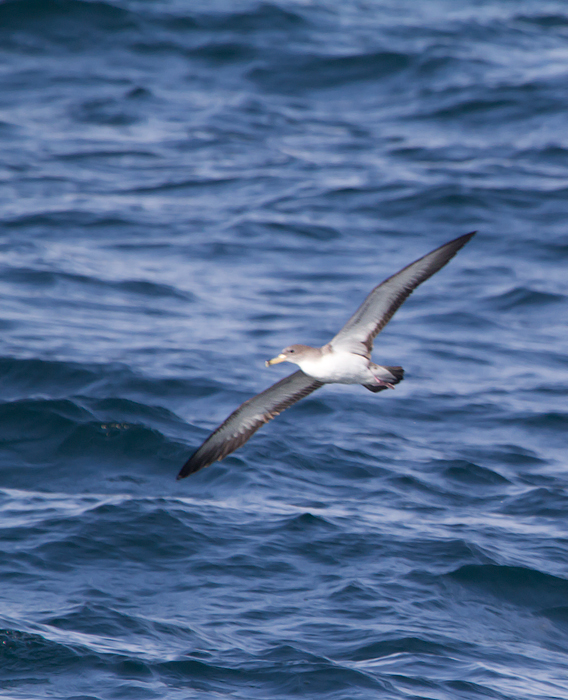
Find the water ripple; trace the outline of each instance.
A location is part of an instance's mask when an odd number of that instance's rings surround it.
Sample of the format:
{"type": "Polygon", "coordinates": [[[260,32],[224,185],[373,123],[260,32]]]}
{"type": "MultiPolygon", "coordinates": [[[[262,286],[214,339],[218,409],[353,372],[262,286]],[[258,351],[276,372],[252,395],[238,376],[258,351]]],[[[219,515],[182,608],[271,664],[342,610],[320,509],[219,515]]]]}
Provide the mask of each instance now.
{"type": "Polygon", "coordinates": [[[294,698],[536,699],[565,697],[568,680],[566,529],[566,298],[568,147],[566,123],[566,6],[560,2],[422,3],[386,0],[304,3],[291,0],[187,3],[179,0],[11,0],[0,4],[1,43],[0,312],[0,684],[6,698],[294,698]],[[477,228],[478,236],[442,271],[416,291],[376,341],[376,361],[405,367],[405,382],[375,397],[359,387],[324,387],[265,426],[240,451],[179,483],[174,476],[192,451],[235,407],[285,374],[283,367],[266,369],[263,361],[291,342],[325,344],[378,282],[442,242],[477,228]]]}

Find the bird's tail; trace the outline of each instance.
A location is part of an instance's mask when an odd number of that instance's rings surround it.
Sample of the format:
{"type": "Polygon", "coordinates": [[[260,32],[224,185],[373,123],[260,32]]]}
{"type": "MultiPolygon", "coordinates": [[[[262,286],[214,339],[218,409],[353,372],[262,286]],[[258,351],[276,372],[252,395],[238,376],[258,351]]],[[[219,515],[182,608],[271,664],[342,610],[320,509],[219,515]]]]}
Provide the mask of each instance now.
{"type": "Polygon", "coordinates": [[[404,371],[402,367],[398,366],[380,366],[374,365],[372,369],[384,370],[380,372],[380,379],[385,384],[362,384],[365,388],[374,393],[381,391],[388,388],[392,388],[402,380],[404,375],[404,371]]]}
{"type": "Polygon", "coordinates": [[[385,366],[384,369],[388,370],[394,379],[389,383],[396,384],[403,380],[404,376],[404,369],[399,366],[385,366]]]}

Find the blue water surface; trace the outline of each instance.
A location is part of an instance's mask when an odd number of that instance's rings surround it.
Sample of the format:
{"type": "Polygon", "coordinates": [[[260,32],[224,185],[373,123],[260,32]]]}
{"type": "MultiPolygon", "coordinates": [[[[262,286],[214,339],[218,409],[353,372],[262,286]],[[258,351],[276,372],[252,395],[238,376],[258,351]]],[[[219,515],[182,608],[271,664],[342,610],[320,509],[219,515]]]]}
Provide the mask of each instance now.
{"type": "Polygon", "coordinates": [[[0,683],[2,698],[117,699],[534,700],[568,699],[568,471],[566,461],[568,362],[568,4],[543,0],[279,0],[259,3],[250,0],[6,0],[0,3],[0,683]],[[376,283],[440,244],[477,228],[478,234],[449,265],[418,289],[376,341],[375,361],[406,368],[405,382],[376,396],[360,387],[325,387],[276,418],[229,458],[177,483],[174,476],[191,453],[237,405],[291,371],[289,364],[266,369],[263,362],[291,342],[327,343],[376,283]]]}

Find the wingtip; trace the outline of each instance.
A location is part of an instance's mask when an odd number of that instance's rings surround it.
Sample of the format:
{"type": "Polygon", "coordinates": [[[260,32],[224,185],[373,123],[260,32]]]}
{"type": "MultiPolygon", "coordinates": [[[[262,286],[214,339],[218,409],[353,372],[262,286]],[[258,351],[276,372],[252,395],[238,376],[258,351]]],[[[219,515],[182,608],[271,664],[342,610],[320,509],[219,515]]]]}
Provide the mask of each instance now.
{"type": "Polygon", "coordinates": [[[449,242],[450,244],[455,243],[461,242],[463,241],[462,245],[469,241],[472,237],[478,233],[478,232],[479,231],[475,230],[468,233],[462,235],[456,238],[449,242]]]}
{"type": "Polygon", "coordinates": [[[476,235],[478,231],[474,229],[474,231],[462,235],[456,238],[441,246],[438,250],[444,249],[448,251],[451,251],[450,258],[454,256],[472,237],[476,235]]]}
{"type": "Polygon", "coordinates": [[[202,468],[200,464],[196,469],[195,465],[190,465],[191,460],[189,460],[180,470],[176,477],[176,482],[187,477],[202,468]]]}
{"type": "Polygon", "coordinates": [[[183,479],[208,466],[214,462],[216,458],[211,458],[207,455],[199,454],[200,450],[198,450],[190,457],[182,467],[177,476],[176,481],[183,479]]]}
{"type": "Polygon", "coordinates": [[[183,466],[180,470],[176,477],[176,482],[187,477],[191,474],[198,470],[195,466],[191,464],[193,457],[193,455],[183,466]]]}

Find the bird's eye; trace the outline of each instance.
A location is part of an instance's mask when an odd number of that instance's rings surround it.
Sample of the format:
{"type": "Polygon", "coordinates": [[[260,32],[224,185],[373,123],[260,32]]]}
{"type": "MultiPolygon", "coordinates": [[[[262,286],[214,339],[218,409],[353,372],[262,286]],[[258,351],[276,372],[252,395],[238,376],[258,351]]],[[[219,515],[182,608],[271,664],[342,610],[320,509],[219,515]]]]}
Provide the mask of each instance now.
{"type": "Polygon", "coordinates": [[[289,353],[292,354],[296,351],[293,349],[289,349],[289,353]]]}

